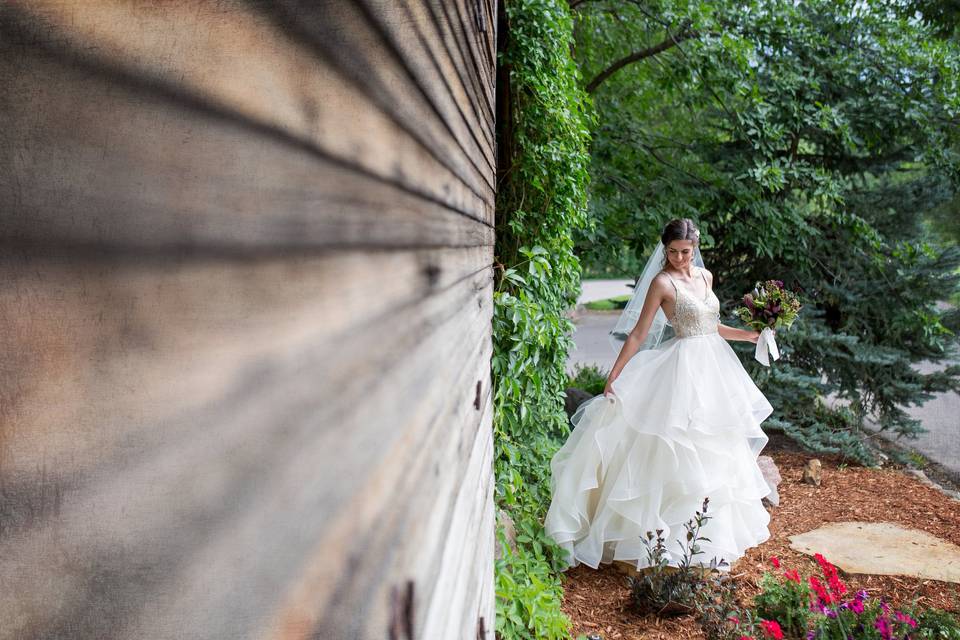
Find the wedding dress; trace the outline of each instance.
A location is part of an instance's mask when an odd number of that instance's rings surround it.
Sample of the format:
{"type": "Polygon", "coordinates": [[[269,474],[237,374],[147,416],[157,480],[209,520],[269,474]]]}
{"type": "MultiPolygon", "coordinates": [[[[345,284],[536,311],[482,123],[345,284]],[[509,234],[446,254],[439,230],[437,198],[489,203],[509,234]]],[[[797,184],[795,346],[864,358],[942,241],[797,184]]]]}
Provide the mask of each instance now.
{"type": "Polygon", "coordinates": [[[769,539],[769,515],[760,500],[771,492],[756,460],[769,439],[759,426],[772,412],[772,406],[752,381],[732,348],[719,334],[719,301],[708,285],[704,299],[670,278],[676,291],[675,315],[671,322],[676,335],[653,349],[637,351],[612,383],[613,397],[598,395],[581,404],[572,417],[573,431],[551,460],[552,498],[545,521],[545,531],[569,554],[569,567],[583,563],[596,569],[599,564],[621,559],[641,569],[649,565],[645,532],[662,528],[669,566],[679,566],[686,537],[685,522],[691,520],[709,496],[707,515],[711,517],[699,532],[711,541],[698,542],[702,554],[694,555],[691,565],[709,566],[712,557],[728,561],[725,571],[749,548],[769,539]]]}

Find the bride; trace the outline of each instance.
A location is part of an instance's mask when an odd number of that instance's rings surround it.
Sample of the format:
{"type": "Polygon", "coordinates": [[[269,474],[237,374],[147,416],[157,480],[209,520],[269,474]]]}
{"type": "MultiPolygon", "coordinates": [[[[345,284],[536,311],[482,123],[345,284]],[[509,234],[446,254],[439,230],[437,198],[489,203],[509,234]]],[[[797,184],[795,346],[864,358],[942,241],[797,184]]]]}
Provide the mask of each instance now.
{"type": "Polygon", "coordinates": [[[699,252],[699,232],[690,218],[668,222],[618,326],[626,337],[608,377],[605,392],[582,403],[572,417],[573,431],[551,461],[552,498],[545,521],[545,531],[569,554],[568,565],[586,564],[596,569],[601,562],[626,561],[640,569],[648,566],[646,531],[662,530],[669,566],[679,566],[683,557],[684,523],[692,519],[708,496],[710,518],[700,531],[709,541],[698,541],[701,552],[690,563],[708,567],[712,558],[726,560],[725,571],[749,548],[769,539],[769,515],[760,500],[771,492],[756,460],[768,440],[759,424],[772,413],[772,407],[748,375],[727,340],[757,341],[760,332],[727,327],[719,322],[719,301],[712,291],[713,275],[703,267],[699,252]]]}

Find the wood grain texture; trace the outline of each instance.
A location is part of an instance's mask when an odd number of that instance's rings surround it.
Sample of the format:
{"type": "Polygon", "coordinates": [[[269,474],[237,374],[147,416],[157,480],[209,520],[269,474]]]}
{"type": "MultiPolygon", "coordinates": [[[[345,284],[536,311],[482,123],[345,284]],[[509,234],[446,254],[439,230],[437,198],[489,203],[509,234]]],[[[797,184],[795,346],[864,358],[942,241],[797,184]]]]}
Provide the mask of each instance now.
{"type": "Polygon", "coordinates": [[[494,1],[451,3],[423,0],[334,2],[40,0],[0,6],[0,221],[0,351],[0,620],[0,639],[205,638],[493,638],[493,430],[490,382],[495,151],[493,112],[494,1]]]}

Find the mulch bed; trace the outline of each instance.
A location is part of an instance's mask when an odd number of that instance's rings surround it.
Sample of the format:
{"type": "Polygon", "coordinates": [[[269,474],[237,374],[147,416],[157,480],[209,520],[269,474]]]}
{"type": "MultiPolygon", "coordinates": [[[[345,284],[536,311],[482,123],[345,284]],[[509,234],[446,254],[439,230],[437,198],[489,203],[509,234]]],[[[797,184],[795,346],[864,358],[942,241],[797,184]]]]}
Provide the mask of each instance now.
{"type": "MultiPolygon", "coordinates": [[[[960,546],[960,503],[921,482],[893,463],[879,470],[850,466],[838,469],[841,459],[836,456],[811,454],[800,451],[785,439],[774,433],[762,454],[772,456],[783,478],[778,488],[780,498],[779,507],[767,507],[771,515],[769,540],[750,550],[732,566],[730,574],[735,579],[741,604],[748,605],[759,591],[759,579],[765,571],[775,571],[768,560],[772,556],[780,557],[782,568],[798,569],[803,579],[810,575],[821,575],[815,559],[790,548],[789,536],[815,529],[826,523],[840,521],[890,522],[921,530],[960,546]],[[807,461],[815,457],[822,461],[822,484],[818,487],[802,483],[802,472],[807,461]]],[[[605,640],[669,640],[704,637],[692,615],[660,620],[654,615],[641,616],[633,611],[626,576],[611,565],[601,565],[598,571],[581,564],[565,573],[563,610],[573,621],[574,639],[580,634],[598,634],[605,640]]],[[[850,574],[838,569],[840,576],[851,592],[865,588],[873,597],[882,596],[895,607],[908,604],[916,598],[922,607],[938,607],[960,614],[960,584],[901,576],[850,574]]]]}

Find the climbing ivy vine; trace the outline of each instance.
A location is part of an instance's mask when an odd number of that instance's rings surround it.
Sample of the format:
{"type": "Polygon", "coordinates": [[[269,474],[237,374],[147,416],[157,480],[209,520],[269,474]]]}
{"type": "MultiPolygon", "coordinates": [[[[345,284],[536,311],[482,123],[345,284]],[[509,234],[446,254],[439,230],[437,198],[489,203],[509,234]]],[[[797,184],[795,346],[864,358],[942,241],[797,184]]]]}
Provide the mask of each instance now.
{"type": "Polygon", "coordinates": [[[498,518],[497,543],[503,554],[496,564],[497,615],[496,630],[500,638],[568,638],[570,622],[560,609],[562,552],[545,534],[541,523],[550,499],[549,459],[569,433],[564,407],[565,365],[572,343],[573,323],[565,316],[580,292],[581,265],[573,252],[572,229],[587,225],[588,144],[595,117],[571,56],[572,22],[567,3],[561,0],[508,0],[501,4],[498,51],[498,177],[492,371],[495,409],[494,416],[496,499],[498,511],[516,524],[516,551],[506,543],[502,518],[498,518]]]}

